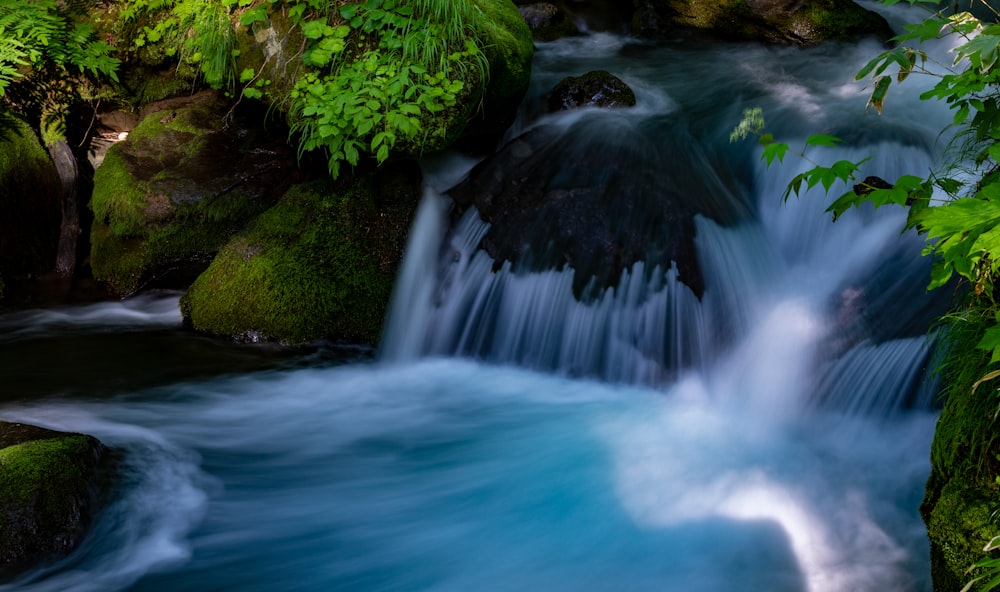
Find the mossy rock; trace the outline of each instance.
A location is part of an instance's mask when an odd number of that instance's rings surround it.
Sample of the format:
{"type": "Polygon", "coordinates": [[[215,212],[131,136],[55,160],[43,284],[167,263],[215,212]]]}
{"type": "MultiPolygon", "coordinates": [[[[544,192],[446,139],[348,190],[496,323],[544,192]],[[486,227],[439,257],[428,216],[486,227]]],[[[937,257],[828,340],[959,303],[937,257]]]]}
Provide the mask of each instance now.
{"type": "Polygon", "coordinates": [[[633,30],[642,36],[655,37],[674,35],[680,30],[699,31],[718,38],[739,41],[761,41],[786,44],[809,45],[825,41],[847,41],[870,35],[887,40],[893,33],[883,17],[849,0],[805,0],[801,2],[732,0],[713,1],[705,0],[636,0],[636,10],[633,17],[633,30]]]}
{"type": "Polygon", "coordinates": [[[993,308],[982,309],[973,298],[971,303],[962,301],[948,320],[943,335],[943,355],[939,363],[946,398],[936,428],[931,450],[931,469],[921,509],[930,541],[932,577],[935,592],[959,592],[968,581],[977,575],[966,573],[969,567],[986,556],[983,547],[995,536],[1000,535],[1000,486],[997,481],[1000,469],[1000,440],[997,436],[997,398],[988,394],[996,387],[995,380],[976,385],[990,369],[990,353],[977,348],[987,327],[993,323],[993,308]]]}
{"type": "Polygon", "coordinates": [[[346,188],[336,189],[329,182],[315,182],[292,187],[275,206],[257,218],[245,231],[232,239],[184,295],[180,305],[186,322],[196,330],[251,340],[274,340],[292,344],[323,338],[375,343],[379,337],[409,227],[420,195],[421,182],[419,168],[411,161],[384,166],[376,175],[366,175],[346,188]]]}
{"type": "Polygon", "coordinates": [[[0,578],[6,578],[31,567],[63,557],[75,549],[83,540],[97,508],[101,480],[99,468],[106,449],[95,438],[85,435],[60,432],[17,423],[0,421],[0,578]]]}
{"type": "Polygon", "coordinates": [[[1000,489],[994,484],[983,484],[957,477],[948,481],[937,496],[932,506],[926,512],[925,516],[931,547],[932,574],[935,592],[959,592],[972,576],[967,573],[968,568],[985,557],[983,548],[992,538],[1000,533],[1000,529],[994,514],[1000,506],[1000,489]]]}
{"type": "MultiPolygon", "coordinates": [[[[488,80],[483,94],[470,94],[460,98],[461,107],[450,126],[462,134],[462,144],[476,150],[491,151],[515,118],[517,109],[529,86],[534,48],[532,33],[517,7],[509,0],[472,0],[477,16],[475,26],[482,36],[481,44],[489,65],[488,80]]],[[[452,133],[442,137],[446,142],[437,148],[442,148],[455,141],[458,135],[452,133]]],[[[479,86],[480,80],[468,80],[466,85],[474,88],[479,86]]]]}
{"type": "Polygon", "coordinates": [[[284,133],[274,134],[264,129],[264,112],[240,113],[230,120],[225,100],[211,92],[184,99],[153,104],[125,141],[112,146],[95,175],[91,206],[95,219],[91,234],[91,264],[95,278],[107,282],[113,292],[125,296],[169,273],[192,278],[204,268],[217,251],[250,220],[271,206],[298,176],[294,155],[284,140],[284,133]]]}
{"type": "Polygon", "coordinates": [[[0,112],[0,271],[9,277],[48,272],[54,267],[61,222],[60,187],[58,174],[47,152],[30,126],[19,118],[0,112]]]}

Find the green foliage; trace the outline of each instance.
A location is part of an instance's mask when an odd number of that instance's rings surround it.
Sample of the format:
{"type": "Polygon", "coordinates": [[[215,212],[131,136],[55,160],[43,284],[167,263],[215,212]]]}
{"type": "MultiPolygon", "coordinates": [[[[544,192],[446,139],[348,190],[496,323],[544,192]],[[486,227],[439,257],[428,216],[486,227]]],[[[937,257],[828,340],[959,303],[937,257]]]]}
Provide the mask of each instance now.
{"type": "Polygon", "coordinates": [[[144,52],[151,56],[175,57],[200,72],[206,84],[217,89],[234,90],[236,85],[235,58],[239,55],[236,46],[236,24],[243,17],[236,17],[234,12],[250,4],[245,0],[129,0],[120,9],[117,18],[122,36],[132,41],[131,52],[144,52]]]}
{"type": "Polygon", "coordinates": [[[67,74],[88,74],[94,76],[106,76],[115,80],[119,61],[111,56],[111,47],[104,41],[96,38],[91,27],[74,21],[72,16],[54,0],[33,0],[29,2],[5,2],[0,5],[0,98],[4,97],[6,88],[16,80],[23,78],[27,69],[38,69],[51,64],[67,74]]]}
{"type": "Polygon", "coordinates": [[[319,0],[131,0],[120,13],[121,20],[132,25],[135,49],[183,47],[179,58],[199,68],[207,85],[235,92],[238,87],[241,98],[268,99],[270,81],[260,77],[261,72],[245,68],[237,73],[236,28],[262,26],[279,12],[301,35],[303,45],[294,83],[286,96],[270,97],[271,101],[283,105],[301,154],[317,150],[326,153],[331,176],[337,178],[344,163],[354,167],[365,157],[383,163],[393,151],[416,152],[436,132],[434,116],[457,105],[459,96],[476,92],[468,83],[485,87],[488,62],[476,41],[473,25],[476,15],[470,0],[363,0],[333,3],[319,0]]]}
{"type": "MultiPolygon", "coordinates": [[[[112,47],[96,36],[92,27],[77,20],[81,15],[73,12],[73,4],[50,0],[34,0],[27,2],[0,2],[0,105],[11,108],[34,121],[40,121],[41,136],[48,146],[66,138],[66,119],[68,106],[81,100],[91,82],[103,79],[117,80],[118,59],[112,56],[112,47]]],[[[4,122],[0,121],[0,132],[4,127],[4,122]]]]}
{"type": "Polygon", "coordinates": [[[485,55],[467,33],[471,9],[467,0],[399,2],[392,0],[369,0],[341,5],[334,13],[317,15],[305,8],[303,3],[286,0],[292,20],[298,23],[308,43],[301,61],[312,69],[298,79],[290,95],[289,115],[293,133],[299,137],[299,154],[315,150],[326,151],[330,176],[337,178],[344,163],[354,166],[367,156],[383,163],[394,149],[421,144],[421,138],[429,133],[430,117],[456,105],[470,75],[484,85],[486,77],[485,55]]]}
{"type": "MultiPolygon", "coordinates": [[[[870,60],[857,74],[856,80],[870,79],[871,91],[868,105],[881,113],[893,81],[901,83],[914,73],[937,77],[936,86],[921,95],[923,100],[942,99],[955,111],[956,143],[952,148],[953,158],[943,166],[944,173],[923,177],[906,174],[889,188],[865,187],[857,193],[853,187],[861,162],[840,161],[826,166],[808,159],[805,147],[795,152],[816,166],[792,178],[783,198],[821,184],[828,191],[839,182],[850,188],[831,203],[828,209],[835,219],[849,209],[868,202],[876,207],[891,204],[909,208],[908,224],[927,236],[925,254],[935,257],[928,289],[946,285],[956,274],[973,285],[976,293],[980,295],[1000,267],[1000,177],[995,174],[1000,168],[1000,93],[995,85],[1000,78],[1000,24],[982,22],[967,12],[949,15],[939,10],[920,23],[907,26],[904,33],[894,38],[898,45],[870,60]],[[931,68],[926,52],[906,43],[924,41],[945,35],[956,35],[965,41],[955,47],[953,63],[931,68]],[[959,172],[980,179],[976,184],[958,182],[959,172]]],[[[764,146],[763,157],[770,165],[776,157],[780,162],[790,147],[764,132],[763,116],[757,111],[748,111],[732,136],[735,140],[754,133],[764,146]]],[[[1000,361],[1000,329],[988,334],[980,346],[992,352],[992,361],[1000,361]]],[[[832,145],[836,140],[829,135],[811,136],[805,146],[832,145]]],[[[939,5],[932,0],[910,0],[910,4],[939,5]]]]}

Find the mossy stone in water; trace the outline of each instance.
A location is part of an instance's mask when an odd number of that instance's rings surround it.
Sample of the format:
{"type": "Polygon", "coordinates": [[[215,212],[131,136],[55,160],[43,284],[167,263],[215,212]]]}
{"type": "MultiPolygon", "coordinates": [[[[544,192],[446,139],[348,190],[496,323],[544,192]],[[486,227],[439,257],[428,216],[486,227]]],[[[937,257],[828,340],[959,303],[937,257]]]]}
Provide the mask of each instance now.
{"type": "Polygon", "coordinates": [[[84,538],[94,513],[99,486],[99,466],[105,448],[92,436],[59,432],[17,423],[0,421],[0,578],[8,577],[35,565],[60,558],[75,549],[84,538]]]}
{"type": "Polygon", "coordinates": [[[294,186],[271,208],[225,246],[205,272],[199,276],[181,300],[181,308],[187,323],[197,330],[251,340],[273,340],[295,344],[324,337],[373,344],[379,337],[408,230],[420,193],[420,171],[412,161],[384,167],[339,190],[324,181],[294,186]]]}

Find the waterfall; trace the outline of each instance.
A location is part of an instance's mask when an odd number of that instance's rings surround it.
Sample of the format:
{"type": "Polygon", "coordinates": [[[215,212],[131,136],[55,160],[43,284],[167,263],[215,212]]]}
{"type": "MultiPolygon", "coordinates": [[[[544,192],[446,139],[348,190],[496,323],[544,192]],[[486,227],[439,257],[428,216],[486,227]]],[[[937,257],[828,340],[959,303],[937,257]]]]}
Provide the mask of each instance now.
{"type": "MultiPolygon", "coordinates": [[[[919,259],[920,241],[912,232],[903,234],[903,211],[850,211],[834,225],[822,210],[827,197],[814,191],[783,204],[778,198],[794,168],[776,175],[760,166],[756,171],[757,217],[727,227],[699,215],[696,220],[696,245],[706,286],[700,299],[679,279],[677,270],[638,263],[623,271],[615,284],[584,300],[573,295],[573,268],[516,272],[508,261],[499,265],[478,247],[489,227],[472,207],[446,232],[449,198],[429,189],[415,224],[388,325],[382,357],[389,361],[415,360],[423,356],[462,356],[567,375],[666,388],[686,372],[732,377],[728,386],[716,379],[716,389],[738,399],[749,388],[774,412],[806,408],[818,402],[849,411],[885,414],[916,401],[911,391],[919,386],[928,346],[922,339],[871,320],[897,316],[910,319],[928,304],[921,291],[927,268],[919,259]]],[[[870,173],[890,178],[911,166],[930,166],[928,152],[892,143],[833,151],[828,157],[860,159],[870,149],[881,167],[870,173]]]]}

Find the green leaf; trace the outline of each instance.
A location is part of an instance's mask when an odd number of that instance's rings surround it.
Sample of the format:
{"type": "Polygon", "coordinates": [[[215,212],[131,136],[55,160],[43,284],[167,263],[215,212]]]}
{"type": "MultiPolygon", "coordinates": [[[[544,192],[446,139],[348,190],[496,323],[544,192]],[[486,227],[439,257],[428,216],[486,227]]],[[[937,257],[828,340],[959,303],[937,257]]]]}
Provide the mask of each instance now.
{"type": "Polygon", "coordinates": [[[806,146],[827,146],[832,147],[842,142],[843,140],[835,136],[824,134],[815,134],[809,136],[806,140],[806,146]]]}
{"type": "Polygon", "coordinates": [[[834,222],[846,211],[852,207],[857,206],[860,202],[861,198],[852,190],[844,193],[828,207],[826,211],[832,213],[834,222]]]}
{"type": "Polygon", "coordinates": [[[772,164],[775,158],[782,161],[789,148],[788,144],[777,142],[773,142],[764,147],[762,157],[766,162],[768,167],[772,164]]]}
{"type": "Polygon", "coordinates": [[[268,16],[266,7],[262,6],[245,11],[240,17],[240,21],[239,22],[241,26],[248,26],[254,23],[267,20],[268,16]]]}
{"type": "Polygon", "coordinates": [[[888,90],[891,84],[891,78],[888,76],[880,76],[875,80],[875,84],[872,92],[866,107],[874,107],[880,115],[882,112],[885,98],[888,90]]]}
{"type": "Polygon", "coordinates": [[[325,19],[315,19],[302,24],[301,28],[303,34],[307,39],[316,40],[322,37],[326,34],[326,29],[330,29],[325,19]]]}

